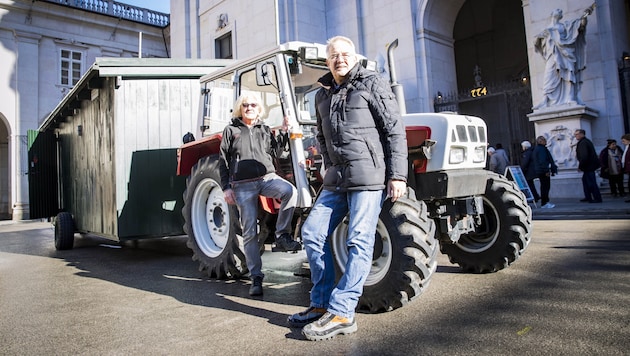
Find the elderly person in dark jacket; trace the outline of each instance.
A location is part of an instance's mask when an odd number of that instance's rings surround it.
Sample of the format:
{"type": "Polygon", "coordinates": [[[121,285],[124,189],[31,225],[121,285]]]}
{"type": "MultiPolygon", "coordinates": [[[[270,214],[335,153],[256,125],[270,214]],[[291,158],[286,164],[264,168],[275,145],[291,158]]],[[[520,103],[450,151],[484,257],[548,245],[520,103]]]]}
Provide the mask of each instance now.
{"type": "Polygon", "coordinates": [[[535,186],[534,180],[537,176],[535,170],[535,163],[533,155],[534,149],[529,141],[523,141],[521,144],[522,149],[520,165],[530,190],[536,203],[540,200],[540,197],[535,186]]]}
{"type": "Polygon", "coordinates": [[[281,205],[276,224],[276,243],[272,251],[296,251],[301,249],[301,245],[291,237],[291,224],[297,200],[297,192],[291,183],[276,174],[272,156],[277,144],[269,126],[265,125],[261,118],[264,112],[258,96],[251,94],[243,94],[235,103],[232,122],[224,128],[220,149],[219,169],[226,203],[238,205],[246,260],[252,282],[248,293],[253,296],[263,295],[262,283],[264,276],[261,270],[262,264],[257,229],[259,195],[281,199],[281,205]]]}
{"type": "Polygon", "coordinates": [[[602,197],[596,180],[595,171],[600,168],[599,158],[593,144],[585,135],[585,130],[581,129],[577,129],[573,134],[578,141],[576,148],[576,157],[579,163],[578,170],[583,172],[582,181],[584,194],[584,198],[580,200],[581,202],[598,203],[602,203],[602,197]]]}
{"type": "Polygon", "coordinates": [[[534,163],[534,170],[538,179],[539,179],[541,188],[541,208],[554,208],[556,205],[549,202],[549,195],[551,179],[550,176],[557,174],[557,167],[551,154],[546,146],[547,142],[545,136],[539,136],[537,139],[537,144],[534,149],[533,155],[534,163]]]}
{"type": "Polygon", "coordinates": [[[387,82],[377,73],[363,68],[359,63],[353,42],[346,37],[338,36],[328,40],[326,62],[330,72],[319,80],[323,87],[316,94],[315,103],[318,131],[317,137],[326,170],[322,190],[302,228],[302,235],[311,271],[312,288],[310,294],[310,307],[304,311],[290,316],[288,320],[292,326],[304,326],[302,333],[308,340],[319,340],[328,339],[338,334],[348,334],[357,330],[354,313],[365,282],[371,268],[377,223],[383,201],[388,197],[395,201],[406,193],[406,184],[408,169],[406,135],[396,99],[387,82]],[[329,237],[347,215],[347,238],[348,258],[341,277],[336,284],[336,275],[329,237]]]}

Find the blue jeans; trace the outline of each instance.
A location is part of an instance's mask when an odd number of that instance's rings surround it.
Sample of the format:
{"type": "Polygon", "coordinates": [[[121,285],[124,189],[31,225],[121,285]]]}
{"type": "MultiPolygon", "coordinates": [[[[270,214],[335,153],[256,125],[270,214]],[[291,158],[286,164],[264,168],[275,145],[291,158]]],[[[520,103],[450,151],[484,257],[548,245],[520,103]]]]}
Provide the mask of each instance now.
{"type": "Polygon", "coordinates": [[[257,180],[244,182],[232,182],[232,189],[234,193],[237,205],[239,209],[246,262],[252,278],[258,276],[264,277],[262,270],[262,264],[257,236],[257,226],[259,199],[260,195],[277,199],[281,199],[281,205],[276,224],[276,229],[275,234],[276,238],[285,233],[291,233],[291,224],[295,207],[297,203],[297,190],[292,184],[274,173],[270,173],[257,180]]]}
{"type": "Polygon", "coordinates": [[[323,190],[314,204],[302,228],[302,236],[311,271],[311,278],[313,285],[310,295],[311,300],[310,305],[319,308],[325,308],[333,314],[353,319],[356,306],[363,291],[363,286],[371,268],[375,238],[377,222],[385,196],[385,191],[359,191],[337,192],[323,190]],[[335,286],[335,270],[329,237],[347,214],[349,221],[347,238],[348,258],[345,268],[345,273],[335,286]]]}
{"type": "Polygon", "coordinates": [[[585,199],[595,201],[602,201],[601,193],[597,184],[595,172],[591,171],[588,172],[584,171],[582,178],[583,188],[585,199]]]}

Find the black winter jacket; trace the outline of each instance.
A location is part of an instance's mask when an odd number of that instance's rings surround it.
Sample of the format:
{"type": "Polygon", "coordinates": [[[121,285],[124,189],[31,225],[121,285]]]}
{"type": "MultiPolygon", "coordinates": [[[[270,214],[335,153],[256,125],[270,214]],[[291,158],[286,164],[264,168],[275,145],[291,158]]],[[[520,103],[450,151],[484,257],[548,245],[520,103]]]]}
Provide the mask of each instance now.
{"type": "Polygon", "coordinates": [[[387,82],[375,72],[367,70],[358,63],[350,72],[346,81],[338,87],[330,72],[318,80],[324,87],[317,92],[315,100],[318,131],[317,137],[327,172],[324,178],[324,189],[337,191],[358,190],[382,190],[390,179],[407,181],[408,168],[406,135],[396,99],[387,82]]]}
{"type": "Polygon", "coordinates": [[[243,122],[241,118],[233,118],[231,123],[224,128],[220,149],[220,171],[222,190],[231,189],[230,183],[236,181],[257,179],[269,173],[275,172],[275,167],[273,163],[273,157],[276,147],[276,141],[269,127],[261,122],[256,123],[251,129],[243,122]]]}
{"type": "Polygon", "coordinates": [[[600,164],[598,155],[596,151],[592,142],[585,137],[578,141],[576,148],[576,157],[579,162],[578,169],[584,172],[593,172],[600,168],[600,164]]]}
{"type": "Polygon", "coordinates": [[[533,152],[534,154],[534,147],[530,147],[522,152],[521,157],[521,161],[520,165],[525,176],[526,180],[532,180],[538,177],[535,170],[535,162],[533,152]]]}
{"type": "Polygon", "coordinates": [[[534,170],[537,176],[543,175],[549,173],[557,174],[557,166],[554,161],[554,160],[546,146],[538,144],[534,147],[533,155],[534,163],[534,170]]]}

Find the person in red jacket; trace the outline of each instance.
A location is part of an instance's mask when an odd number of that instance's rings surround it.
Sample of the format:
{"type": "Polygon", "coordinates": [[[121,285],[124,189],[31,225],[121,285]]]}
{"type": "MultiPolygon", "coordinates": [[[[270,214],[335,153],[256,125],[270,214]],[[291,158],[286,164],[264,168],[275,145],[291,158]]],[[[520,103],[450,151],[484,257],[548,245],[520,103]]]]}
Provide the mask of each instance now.
{"type": "MultiPolygon", "coordinates": [[[[629,133],[622,135],[621,140],[622,144],[626,146],[623,152],[621,162],[622,160],[622,171],[630,176],[630,135],[629,133]]],[[[628,186],[628,190],[630,193],[630,178],[629,176],[628,186]]],[[[630,199],[626,200],[624,201],[630,203],[630,199]]]]}

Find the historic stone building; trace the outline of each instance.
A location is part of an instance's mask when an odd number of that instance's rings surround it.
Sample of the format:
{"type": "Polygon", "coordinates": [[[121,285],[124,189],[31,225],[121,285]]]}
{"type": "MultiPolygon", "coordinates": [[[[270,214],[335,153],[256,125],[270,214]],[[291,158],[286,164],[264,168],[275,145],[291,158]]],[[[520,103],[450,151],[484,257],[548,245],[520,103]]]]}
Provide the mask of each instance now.
{"type": "Polygon", "coordinates": [[[171,0],[171,30],[172,58],[246,58],[277,43],[289,41],[322,42],[337,34],[350,37],[363,55],[378,61],[380,70],[386,71],[386,45],[395,39],[399,40],[395,65],[398,81],[404,86],[407,110],[411,112],[451,111],[483,117],[489,125],[489,144],[502,143],[510,152],[512,163],[518,164],[521,142],[541,135],[546,136],[551,151],[560,168],[560,173],[552,182],[551,197],[580,197],[581,189],[575,156],[573,131],[582,127],[600,151],[608,138],[619,139],[624,132],[630,132],[630,122],[625,110],[630,90],[630,28],[630,0],[358,0],[354,1],[266,0],[252,1],[198,0],[171,0]],[[573,53],[583,65],[576,70],[578,98],[563,105],[552,104],[532,109],[545,98],[545,69],[548,62],[535,47],[536,39],[551,28],[552,14],[557,8],[563,11],[560,25],[571,21],[579,26],[581,17],[585,17],[585,27],[575,30],[575,37],[584,32],[582,50],[569,46],[558,50],[573,53]],[[620,82],[620,74],[626,78],[620,82]]]}
{"type": "Polygon", "coordinates": [[[388,72],[386,45],[398,38],[399,45],[395,52],[395,70],[405,91],[407,112],[453,111],[483,117],[489,125],[489,145],[500,143],[510,151],[512,163],[518,164],[520,141],[545,135],[561,173],[552,180],[551,197],[579,197],[581,193],[572,133],[577,128],[585,129],[599,151],[609,137],[617,139],[625,132],[630,132],[628,109],[630,99],[630,0],[361,0],[349,1],[327,0],[171,0],[171,16],[162,14],[129,6],[110,0],[56,1],[0,0],[0,126],[0,218],[28,219],[27,131],[35,129],[97,57],[138,57],[153,57],[196,58],[246,58],[278,43],[289,41],[322,42],[337,34],[351,37],[363,55],[378,62],[378,71],[388,72]],[[534,44],[550,30],[571,23],[581,29],[563,28],[564,32],[582,36],[583,42],[570,41],[561,50],[579,57],[579,73],[572,73],[579,82],[572,89],[579,95],[562,103],[554,102],[532,109],[548,99],[549,60],[542,57],[542,47],[534,44]],[[554,23],[555,9],[561,9],[563,17],[554,23]]]}
{"type": "Polygon", "coordinates": [[[169,57],[169,15],[131,6],[110,0],[56,1],[0,0],[0,209],[0,219],[22,220],[29,218],[28,171],[28,130],[35,130],[94,62],[96,57],[169,57]]]}

